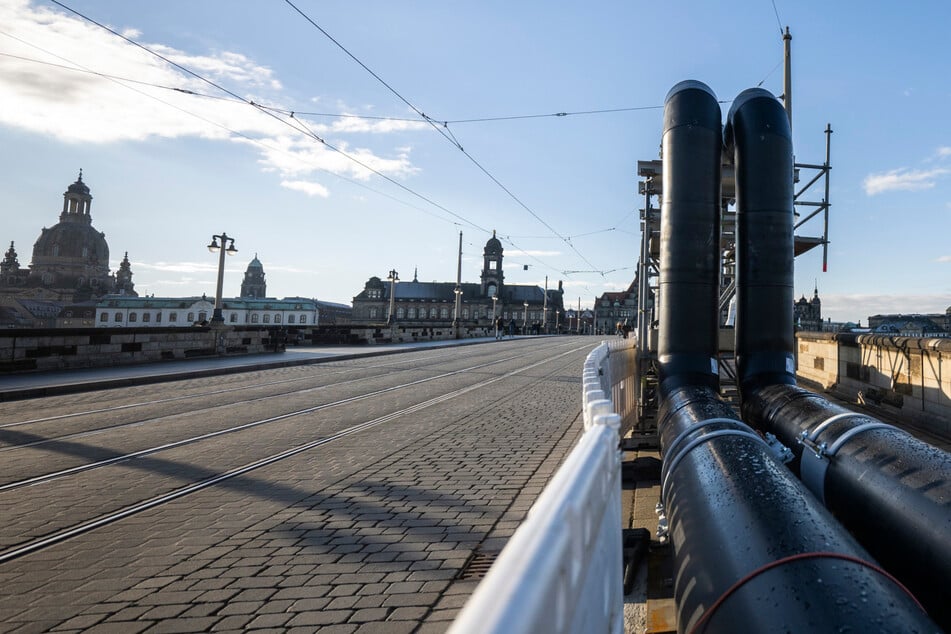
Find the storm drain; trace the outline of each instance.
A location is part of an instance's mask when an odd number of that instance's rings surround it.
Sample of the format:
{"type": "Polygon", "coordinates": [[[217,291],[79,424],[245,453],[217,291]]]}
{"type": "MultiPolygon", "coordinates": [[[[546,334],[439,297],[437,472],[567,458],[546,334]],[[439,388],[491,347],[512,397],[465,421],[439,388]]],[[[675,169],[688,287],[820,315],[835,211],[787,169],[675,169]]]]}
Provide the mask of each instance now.
{"type": "Polygon", "coordinates": [[[475,550],[457,576],[458,580],[476,579],[480,579],[484,578],[492,565],[499,556],[499,552],[486,552],[475,550]]]}

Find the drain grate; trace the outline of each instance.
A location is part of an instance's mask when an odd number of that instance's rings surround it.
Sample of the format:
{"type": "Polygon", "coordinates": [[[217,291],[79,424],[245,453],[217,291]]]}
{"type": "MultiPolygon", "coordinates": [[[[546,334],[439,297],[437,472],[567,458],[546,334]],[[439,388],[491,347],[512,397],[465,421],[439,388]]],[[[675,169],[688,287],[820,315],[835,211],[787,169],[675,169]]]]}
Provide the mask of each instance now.
{"type": "Polygon", "coordinates": [[[475,550],[457,576],[457,579],[463,580],[470,579],[480,579],[484,578],[492,565],[499,556],[499,552],[486,552],[475,550]]]}

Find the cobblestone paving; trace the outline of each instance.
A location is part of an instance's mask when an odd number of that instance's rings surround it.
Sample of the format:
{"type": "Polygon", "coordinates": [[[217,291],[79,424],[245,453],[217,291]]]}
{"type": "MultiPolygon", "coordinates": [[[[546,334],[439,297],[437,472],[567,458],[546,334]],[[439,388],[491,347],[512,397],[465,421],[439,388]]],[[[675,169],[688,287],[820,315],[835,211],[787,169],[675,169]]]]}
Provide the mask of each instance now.
{"type": "Polygon", "coordinates": [[[444,632],[479,580],[458,579],[473,553],[495,554],[502,548],[580,434],[580,372],[587,347],[561,359],[386,424],[223,483],[170,504],[128,518],[67,543],[0,565],[0,631],[176,632],[221,631],[360,632],[444,632]]]}

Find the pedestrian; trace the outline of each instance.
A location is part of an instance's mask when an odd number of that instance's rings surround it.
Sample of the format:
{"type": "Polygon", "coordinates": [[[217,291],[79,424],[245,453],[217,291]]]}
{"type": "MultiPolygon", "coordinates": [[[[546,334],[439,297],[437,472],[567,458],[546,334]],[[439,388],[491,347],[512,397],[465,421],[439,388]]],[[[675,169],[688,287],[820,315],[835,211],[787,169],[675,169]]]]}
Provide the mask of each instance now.
{"type": "Polygon", "coordinates": [[[504,336],[505,325],[504,320],[500,315],[496,320],[495,325],[495,336],[496,340],[501,340],[504,336]]]}
{"type": "Polygon", "coordinates": [[[514,336],[516,327],[516,323],[514,318],[512,318],[509,323],[508,328],[509,326],[509,336],[512,337],[514,336]]]}

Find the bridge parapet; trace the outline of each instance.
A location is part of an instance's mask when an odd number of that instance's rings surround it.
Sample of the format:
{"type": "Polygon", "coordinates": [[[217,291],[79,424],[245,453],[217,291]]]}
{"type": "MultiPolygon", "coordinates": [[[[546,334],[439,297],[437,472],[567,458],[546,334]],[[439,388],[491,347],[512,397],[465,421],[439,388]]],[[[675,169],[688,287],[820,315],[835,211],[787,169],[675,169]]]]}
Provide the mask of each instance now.
{"type": "Polygon", "coordinates": [[[585,433],[534,505],[450,629],[450,634],[528,632],[562,633],[596,631],[620,634],[623,630],[623,569],[619,436],[624,418],[630,418],[635,408],[631,386],[634,340],[616,340],[602,343],[590,353],[584,365],[582,395],[585,433]]]}
{"type": "Polygon", "coordinates": [[[880,408],[887,414],[945,436],[951,435],[951,339],[896,337],[839,333],[799,332],[797,336],[797,377],[805,383],[830,392],[841,398],[880,408]]]}

